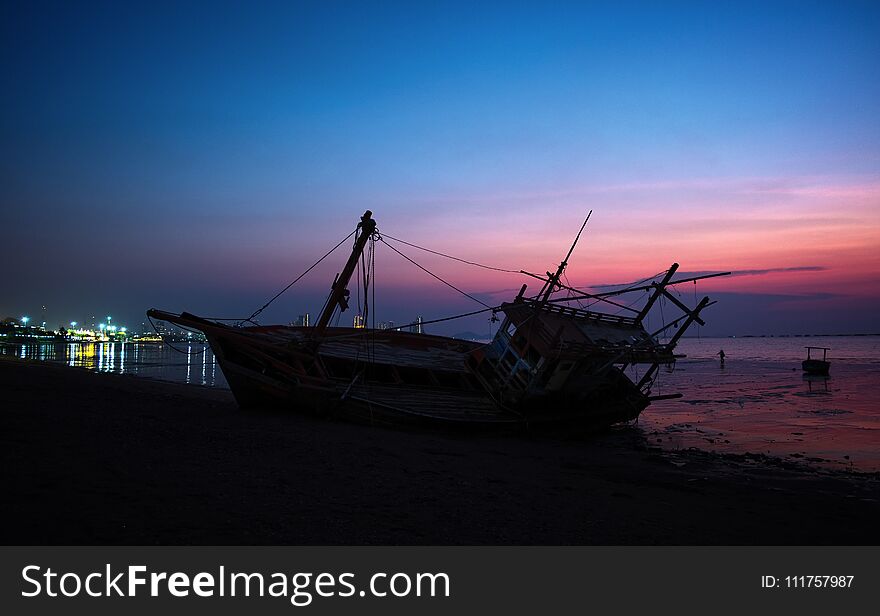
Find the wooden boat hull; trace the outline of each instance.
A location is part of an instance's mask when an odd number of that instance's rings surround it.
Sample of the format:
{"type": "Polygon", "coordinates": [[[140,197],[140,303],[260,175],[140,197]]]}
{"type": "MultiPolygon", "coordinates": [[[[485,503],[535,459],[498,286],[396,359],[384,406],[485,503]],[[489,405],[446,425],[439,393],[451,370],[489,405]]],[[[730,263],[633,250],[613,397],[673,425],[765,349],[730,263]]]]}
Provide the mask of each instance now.
{"type": "MultiPolygon", "coordinates": [[[[544,276],[519,271],[544,282],[539,294],[527,298],[524,284],[513,301],[483,310],[432,321],[437,322],[491,311],[494,322],[499,312],[505,315],[491,343],[481,344],[421,333],[421,316],[411,325],[416,331],[364,329],[367,303],[352,321],[358,328],[330,327],[333,317],[349,309],[349,283],[359,268],[364,300],[373,275],[375,242],[384,242],[368,209],[355,227],[353,251],[331,286],[330,294],[314,327],[261,326],[251,321],[279,295],[245,319],[254,327],[234,327],[192,315],[150,310],[148,316],[204,332],[241,408],[270,406],[298,412],[332,414],[372,423],[424,423],[476,427],[561,425],[573,430],[601,428],[635,419],[655,399],[667,399],[675,396],[649,396],[661,365],[675,362],[674,346],[692,323],[705,324],[699,313],[713,302],[706,296],[691,309],[668,291],[666,287],[726,274],[713,274],[673,280],[679,264],[673,263],[660,280],[596,294],[562,284],[564,270],[590,215],[584,222],[567,255],[554,274],[544,276]],[[645,329],[645,318],[662,295],[684,313],[653,333],[645,329]],[[608,297],[650,290],[642,309],[618,303],[608,297]],[[565,304],[583,299],[606,302],[620,309],[613,314],[565,304]],[[658,336],[673,326],[679,330],[661,344],[658,336]],[[550,297],[565,288],[568,298],[550,297]],[[638,365],[648,366],[641,374],[631,369],[638,365]]],[[[441,281],[437,276],[401,253],[403,257],[441,281]]],[[[314,264],[318,264],[349,238],[344,240],[314,264]]]]}
{"type": "Polygon", "coordinates": [[[630,389],[617,388],[575,398],[568,396],[535,398],[523,409],[514,410],[502,407],[487,392],[373,383],[358,383],[350,387],[343,381],[329,381],[319,385],[274,378],[258,370],[231,361],[223,355],[223,344],[209,338],[220,365],[240,408],[270,408],[315,415],[335,417],[360,423],[391,425],[430,425],[448,428],[483,429],[540,429],[553,427],[589,431],[635,419],[650,403],[634,386],[630,389]]]}
{"type": "Polygon", "coordinates": [[[470,352],[480,344],[437,336],[399,332],[375,332],[371,352],[373,357],[396,357],[397,364],[371,365],[358,360],[358,346],[331,342],[365,334],[346,327],[328,330],[327,341],[314,356],[297,343],[305,337],[303,328],[276,326],[256,328],[233,328],[196,317],[151,311],[151,316],[204,332],[240,408],[268,408],[313,415],[329,416],[362,423],[393,425],[416,424],[482,430],[562,427],[567,430],[588,431],[635,419],[650,401],[630,380],[621,375],[600,387],[574,395],[534,396],[512,408],[506,406],[471,377],[466,363],[470,352]],[[400,379],[425,378],[414,373],[414,366],[431,365],[434,383],[406,382],[400,379]]]}

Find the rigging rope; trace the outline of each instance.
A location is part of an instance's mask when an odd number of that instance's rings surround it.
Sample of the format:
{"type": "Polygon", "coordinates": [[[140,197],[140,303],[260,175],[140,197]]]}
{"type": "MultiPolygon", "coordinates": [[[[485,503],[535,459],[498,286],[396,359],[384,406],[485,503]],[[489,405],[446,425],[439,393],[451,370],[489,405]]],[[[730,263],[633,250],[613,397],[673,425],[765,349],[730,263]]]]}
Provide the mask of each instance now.
{"type": "Polygon", "coordinates": [[[383,233],[383,237],[426,252],[463,263],[474,266],[490,270],[508,273],[520,274],[520,271],[486,265],[471,261],[456,257],[437,251],[426,248],[394,237],[387,234],[383,233]]]}
{"type": "MultiPolygon", "coordinates": [[[[453,320],[484,313],[491,311],[497,311],[502,307],[500,306],[488,307],[483,309],[442,318],[418,322],[416,321],[406,324],[394,327],[393,331],[400,331],[418,324],[427,325],[453,320]]],[[[373,335],[378,331],[382,331],[374,329],[365,329],[360,332],[345,334],[334,336],[325,336],[324,340],[333,340],[360,336],[369,335],[373,335]]]]}
{"type": "MultiPolygon", "coordinates": [[[[617,315],[623,310],[629,310],[637,313],[638,311],[633,308],[634,305],[642,300],[642,297],[637,297],[625,305],[618,304],[604,298],[598,298],[589,304],[585,305],[581,302],[579,297],[572,295],[572,289],[579,290],[571,284],[565,272],[563,272],[563,276],[569,288],[568,291],[568,299],[565,301],[577,301],[578,305],[583,309],[587,309],[596,303],[603,301],[618,307],[618,310],[611,314],[617,315]]],[[[658,273],[656,275],[639,282],[631,284],[630,286],[636,286],[659,275],[658,273]]]]}
{"type": "Polygon", "coordinates": [[[563,270],[563,276],[566,282],[566,285],[569,287],[568,292],[568,297],[574,299],[578,304],[580,308],[585,309],[586,307],[582,301],[578,297],[573,297],[571,289],[575,288],[571,283],[566,274],[563,270]]]}
{"type": "Polygon", "coordinates": [[[401,252],[393,246],[384,240],[384,236],[381,236],[377,239],[382,242],[392,250],[411,263],[423,271],[449,287],[466,297],[491,310],[492,307],[470,294],[462,290],[430,271],[401,252]]]}
{"type": "MultiPolygon", "coordinates": [[[[370,359],[371,363],[375,363],[375,359],[376,355],[375,350],[375,334],[376,330],[375,313],[375,291],[376,287],[375,282],[375,236],[371,240],[370,265],[370,276],[372,284],[371,288],[372,296],[371,300],[374,310],[372,316],[372,334],[369,339],[370,344],[369,347],[370,359]]],[[[370,406],[371,420],[372,422],[372,406],[370,406]]]]}
{"type": "Polygon", "coordinates": [[[299,276],[295,279],[246,319],[243,321],[251,321],[273,302],[297,282],[301,279],[343,244],[357,232],[357,228],[335,246],[307,269],[299,276]]]}
{"type": "MultiPolygon", "coordinates": [[[[614,292],[621,295],[631,292],[631,289],[637,287],[650,280],[652,280],[666,273],[669,270],[663,270],[642,280],[627,284],[621,289],[614,292]]],[[[618,286],[623,286],[621,285],[599,285],[596,287],[575,287],[571,285],[573,289],[589,294],[586,290],[591,290],[595,288],[618,286]]],[[[581,304],[581,307],[588,308],[600,302],[606,301],[604,297],[597,297],[591,302],[585,305],[581,304]]],[[[637,302],[634,301],[627,305],[627,309],[637,302]]]]}
{"type": "MultiPolygon", "coordinates": [[[[366,280],[363,271],[364,254],[361,252],[360,263],[360,269],[356,271],[356,275],[357,293],[356,291],[357,300],[358,314],[363,315],[363,311],[361,304],[361,281],[362,279],[366,280]]],[[[366,288],[364,291],[366,295],[366,288]]]]}
{"type": "MultiPolygon", "coordinates": [[[[169,342],[162,335],[158,330],[152,318],[148,314],[147,316],[148,320],[157,336],[159,336],[164,344],[176,352],[189,356],[198,356],[204,354],[209,348],[207,342],[203,343],[199,342],[200,344],[204,344],[203,349],[197,352],[184,351],[175,347],[169,342]]],[[[197,330],[193,330],[177,324],[174,326],[191,333],[202,333],[197,330]]],[[[192,345],[191,341],[186,344],[192,345]]]]}
{"type": "Polygon", "coordinates": [[[667,334],[665,318],[664,314],[663,307],[665,303],[665,297],[661,295],[659,298],[658,304],[660,309],[661,318],[661,322],[664,327],[663,332],[663,338],[669,339],[667,334]]]}

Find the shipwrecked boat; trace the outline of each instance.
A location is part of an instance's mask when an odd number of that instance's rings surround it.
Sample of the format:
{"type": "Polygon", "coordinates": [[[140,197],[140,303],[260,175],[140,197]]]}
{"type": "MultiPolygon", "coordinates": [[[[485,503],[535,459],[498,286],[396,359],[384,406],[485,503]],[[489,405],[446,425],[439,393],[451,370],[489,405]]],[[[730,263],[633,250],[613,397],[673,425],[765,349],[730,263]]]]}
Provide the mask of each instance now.
{"type": "MultiPolygon", "coordinates": [[[[240,407],[278,407],[295,412],[324,414],[365,422],[395,424],[416,422],[477,427],[560,425],[565,428],[595,429],[635,419],[653,401],[677,397],[681,394],[652,395],[651,391],[661,366],[675,363],[675,345],[693,323],[704,324],[700,313],[714,303],[705,296],[691,308],[669,291],[674,285],[726,274],[711,274],[673,280],[678,265],[642,282],[594,294],[562,283],[564,271],[589,217],[556,272],[543,276],[521,270],[521,274],[543,281],[539,293],[528,297],[526,284],[512,300],[458,317],[486,312],[501,322],[492,342],[483,343],[397,329],[330,326],[332,320],[349,308],[351,278],[358,274],[358,299],[363,288],[363,314],[368,311],[370,283],[376,242],[382,242],[422,269],[429,271],[388,243],[379,232],[369,210],[356,227],[352,252],[335,281],[315,326],[256,325],[253,318],[232,324],[187,313],[175,314],[151,308],[147,316],[204,333],[240,407]],[[658,302],[674,305],[682,314],[653,331],[646,329],[647,318],[658,302]],[[627,294],[640,294],[642,306],[625,305],[614,300],[627,294]],[[597,302],[617,309],[616,314],[589,309],[597,302]],[[660,336],[674,330],[662,343],[660,336]]],[[[446,257],[450,256],[398,240],[404,244],[446,257]]],[[[455,290],[476,299],[441,279],[455,290]]]]}

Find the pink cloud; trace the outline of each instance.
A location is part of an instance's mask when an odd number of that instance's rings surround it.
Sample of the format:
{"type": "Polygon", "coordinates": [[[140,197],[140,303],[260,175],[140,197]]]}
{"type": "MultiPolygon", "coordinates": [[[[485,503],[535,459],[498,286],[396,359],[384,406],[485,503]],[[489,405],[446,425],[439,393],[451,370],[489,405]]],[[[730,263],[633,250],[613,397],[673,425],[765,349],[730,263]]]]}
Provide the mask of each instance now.
{"type": "MultiPolygon", "coordinates": [[[[595,210],[587,230],[571,261],[568,275],[580,284],[611,280],[637,279],[663,269],[675,260],[688,270],[785,269],[813,263],[824,268],[816,271],[780,271],[765,275],[713,281],[712,287],[742,291],[851,289],[855,293],[876,293],[875,285],[864,283],[880,273],[880,182],[872,178],[832,178],[815,176],[784,178],[705,178],[581,186],[548,191],[462,195],[424,199],[442,205],[415,219],[391,220],[396,236],[470,259],[504,267],[521,268],[541,273],[554,266],[564,254],[589,207],[595,210]]],[[[421,257],[470,289],[516,287],[510,277],[421,257]]]]}

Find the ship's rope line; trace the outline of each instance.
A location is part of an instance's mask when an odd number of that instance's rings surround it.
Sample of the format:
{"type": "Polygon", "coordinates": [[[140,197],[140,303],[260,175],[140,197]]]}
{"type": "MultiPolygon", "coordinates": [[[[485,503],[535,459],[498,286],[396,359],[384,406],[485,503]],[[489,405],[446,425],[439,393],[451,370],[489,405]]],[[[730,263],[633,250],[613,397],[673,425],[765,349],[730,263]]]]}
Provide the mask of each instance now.
{"type": "Polygon", "coordinates": [[[372,283],[371,288],[372,297],[371,298],[371,303],[373,307],[373,311],[371,315],[373,328],[375,331],[376,318],[375,309],[376,305],[375,300],[375,291],[376,287],[375,282],[375,273],[376,269],[375,264],[375,238],[371,238],[370,265],[370,279],[372,283]]]}
{"type": "MultiPolygon", "coordinates": [[[[176,352],[189,356],[198,356],[203,354],[208,350],[209,346],[207,343],[199,343],[204,345],[203,349],[198,352],[191,352],[182,350],[175,347],[163,337],[157,328],[150,315],[147,315],[148,320],[156,334],[162,339],[163,344],[164,344],[176,352]]],[[[197,330],[194,330],[175,324],[175,327],[191,333],[202,333],[197,330]]]]}
{"type": "Polygon", "coordinates": [[[384,240],[384,236],[381,236],[377,239],[382,242],[393,251],[423,271],[442,283],[468,298],[478,303],[488,309],[493,308],[481,300],[455,286],[427,269],[412,259],[401,252],[393,246],[384,240]]]}
{"type": "MultiPolygon", "coordinates": [[[[364,267],[365,255],[362,251],[357,268],[355,271],[355,277],[357,285],[357,295],[358,315],[363,316],[364,312],[361,302],[361,280],[366,281],[366,276],[364,272],[364,267]]],[[[356,347],[353,369],[354,374],[350,383],[345,392],[341,395],[341,399],[344,398],[354,385],[361,373],[357,372],[362,347],[359,343],[356,347]]],[[[367,293],[366,283],[364,284],[364,298],[367,293]]]]}
{"type": "Polygon", "coordinates": [[[639,311],[634,308],[635,305],[641,302],[646,298],[637,295],[634,299],[627,304],[622,306],[616,311],[611,314],[619,314],[625,309],[629,310],[632,312],[638,313],[639,311]]]}
{"type": "MultiPolygon", "coordinates": [[[[491,311],[497,311],[502,307],[500,306],[490,307],[483,309],[455,315],[421,322],[422,326],[444,322],[485,313],[491,311]]],[[[374,329],[368,329],[358,332],[333,336],[325,336],[323,340],[336,340],[368,335],[374,335],[378,331],[382,331],[374,329]]],[[[393,331],[401,331],[405,329],[419,324],[418,320],[407,324],[393,327],[393,331]]]]}
{"type": "MultiPolygon", "coordinates": [[[[375,261],[375,238],[371,236],[368,250],[361,254],[360,275],[363,280],[363,310],[358,312],[362,318],[362,326],[366,328],[368,324],[368,320],[371,316],[375,325],[375,310],[371,310],[372,301],[369,296],[371,290],[375,300],[375,289],[373,285],[375,261]]],[[[371,336],[365,340],[364,349],[367,358],[365,363],[374,363],[375,355],[375,338],[371,336]]],[[[362,345],[358,343],[355,364],[359,363],[362,345]]],[[[365,386],[368,382],[365,368],[361,373],[365,386]]],[[[358,298],[360,306],[360,295],[358,298]]]]}
{"type": "MultiPolygon", "coordinates": [[[[368,303],[373,307],[368,313],[364,315],[364,327],[368,326],[367,318],[371,318],[373,325],[371,329],[375,332],[375,314],[376,310],[375,301],[375,282],[374,278],[375,272],[375,251],[376,237],[379,233],[375,233],[370,239],[370,249],[366,264],[365,274],[369,283],[365,285],[364,298],[366,307],[368,300],[368,288],[372,295],[372,300],[368,303]]],[[[367,352],[370,364],[375,364],[375,335],[367,337],[367,352]]]]}
{"type": "MultiPolygon", "coordinates": [[[[359,267],[356,267],[355,274],[356,284],[357,288],[356,290],[357,302],[358,314],[364,315],[363,314],[361,302],[361,281],[363,277],[363,269],[364,255],[365,254],[361,253],[359,267]]],[[[366,294],[366,289],[364,291],[366,294]]]]}
{"type": "Polygon", "coordinates": [[[491,266],[460,258],[427,248],[393,237],[383,232],[382,237],[389,239],[414,248],[439,256],[477,267],[499,272],[519,274],[522,273],[518,270],[515,270],[491,266]]]}
{"type": "Polygon", "coordinates": [[[358,313],[363,319],[365,326],[371,313],[371,303],[369,299],[369,295],[372,276],[371,262],[372,252],[375,247],[375,239],[371,237],[367,248],[361,253],[359,263],[356,271],[357,291],[358,313]],[[363,296],[360,294],[363,290],[363,296]]]}
{"type": "MultiPolygon", "coordinates": [[[[376,237],[378,234],[371,238],[370,265],[369,263],[371,286],[371,294],[372,292],[371,302],[373,306],[372,319],[372,334],[369,338],[370,363],[375,364],[375,342],[376,328],[375,315],[376,311],[375,294],[376,287],[375,282],[375,271],[376,237]]],[[[371,422],[373,411],[370,403],[371,422]]]]}
{"type": "Polygon", "coordinates": [[[660,295],[658,303],[660,308],[661,322],[664,328],[663,337],[668,340],[668,333],[665,328],[666,325],[663,307],[665,303],[665,296],[660,295]]]}
{"type": "MultiPolygon", "coordinates": [[[[657,273],[644,279],[627,284],[623,288],[619,290],[620,294],[627,294],[632,288],[637,287],[666,273],[668,269],[657,273]]],[[[598,297],[585,305],[578,302],[583,308],[589,308],[598,303],[605,301],[604,297],[598,297]]],[[[574,287],[572,284],[572,288],[586,292],[585,290],[595,288],[593,287],[574,287]]],[[[628,309],[643,298],[638,298],[631,302],[627,305],[628,309]]],[[[600,285],[603,286],[619,286],[617,285],[600,285]]]]}
{"type": "Polygon", "coordinates": [[[328,295],[325,299],[322,305],[322,308],[319,310],[318,315],[323,315],[324,311],[326,308],[329,301],[330,295],[328,295]]]}
{"type": "Polygon", "coordinates": [[[571,288],[575,288],[574,287],[569,280],[567,275],[563,270],[563,276],[569,289],[567,289],[567,297],[575,301],[576,301],[580,308],[584,309],[586,307],[580,299],[572,296],[572,292],[571,288]]]}
{"type": "Polygon", "coordinates": [[[368,292],[373,282],[373,273],[371,263],[372,256],[375,249],[375,240],[372,236],[369,240],[369,247],[367,256],[361,255],[361,259],[364,293],[364,300],[362,316],[364,328],[368,325],[368,320],[371,314],[375,310],[375,306],[369,301],[368,292]]]}
{"type": "Polygon", "coordinates": [[[252,321],[248,318],[237,317],[233,318],[229,317],[209,317],[205,316],[200,318],[211,321],[222,322],[226,321],[231,322],[236,322],[240,324],[242,323],[249,322],[256,326],[259,326],[259,323],[252,321]]]}
{"type": "MultiPolygon", "coordinates": [[[[616,311],[610,314],[618,315],[624,310],[629,310],[630,312],[639,313],[633,306],[645,299],[641,297],[637,297],[625,305],[618,304],[610,301],[605,298],[599,298],[588,304],[584,304],[579,297],[573,295],[571,289],[578,289],[570,283],[570,281],[564,271],[563,276],[569,289],[567,289],[568,296],[565,301],[576,301],[581,309],[587,309],[599,302],[606,302],[618,307],[616,311]]],[[[648,280],[655,278],[658,274],[642,281],[629,285],[632,286],[637,286],[648,280]]]]}
{"type": "MultiPolygon", "coordinates": [[[[666,274],[668,272],[668,268],[646,278],[630,283],[626,283],[619,285],[599,285],[598,288],[607,287],[619,286],[624,287],[613,292],[625,293],[634,288],[642,285],[647,282],[655,279],[662,275],[666,274]]],[[[598,287],[573,287],[575,288],[587,292],[588,289],[593,289],[598,287]]]]}
{"type": "Polygon", "coordinates": [[[624,287],[624,288],[613,292],[623,291],[642,285],[647,282],[667,273],[669,269],[664,269],[650,276],[638,281],[631,283],[610,284],[598,285],[591,287],[574,287],[580,290],[599,288],[608,288],[618,286],[624,287]]]}
{"type": "Polygon", "coordinates": [[[370,389],[370,376],[368,372],[369,365],[375,365],[375,309],[371,312],[369,308],[371,304],[375,307],[375,286],[374,282],[375,270],[375,245],[378,234],[374,234],[370,239],[369,247],[366,256],[362,252],[360,274],[363,278],[364,306],[362,314],[364,327],[366,328],[368,318],[372,318],[372,327],[363,331],[369,335],[357,343],[355,359],[355,372],[348,390],[353,387],[357,380],[361,379],[365,389],[364,395],[370,404],[371,421],[372,419],[372,406],[369,399],[370,389]],[[362,349],[366,356],[363,367],[358,373],[357,367],[361,360],[361,353],[362,349]]]}
{"type": "Polygon", "coordinates": [[[284,293],[313,269],[337,249],[341,246],[357,232],[357,229],[355,229],[307,269],[262,306],[258,309],[246,319],[243,321],[251,321],[284,293]]]}

